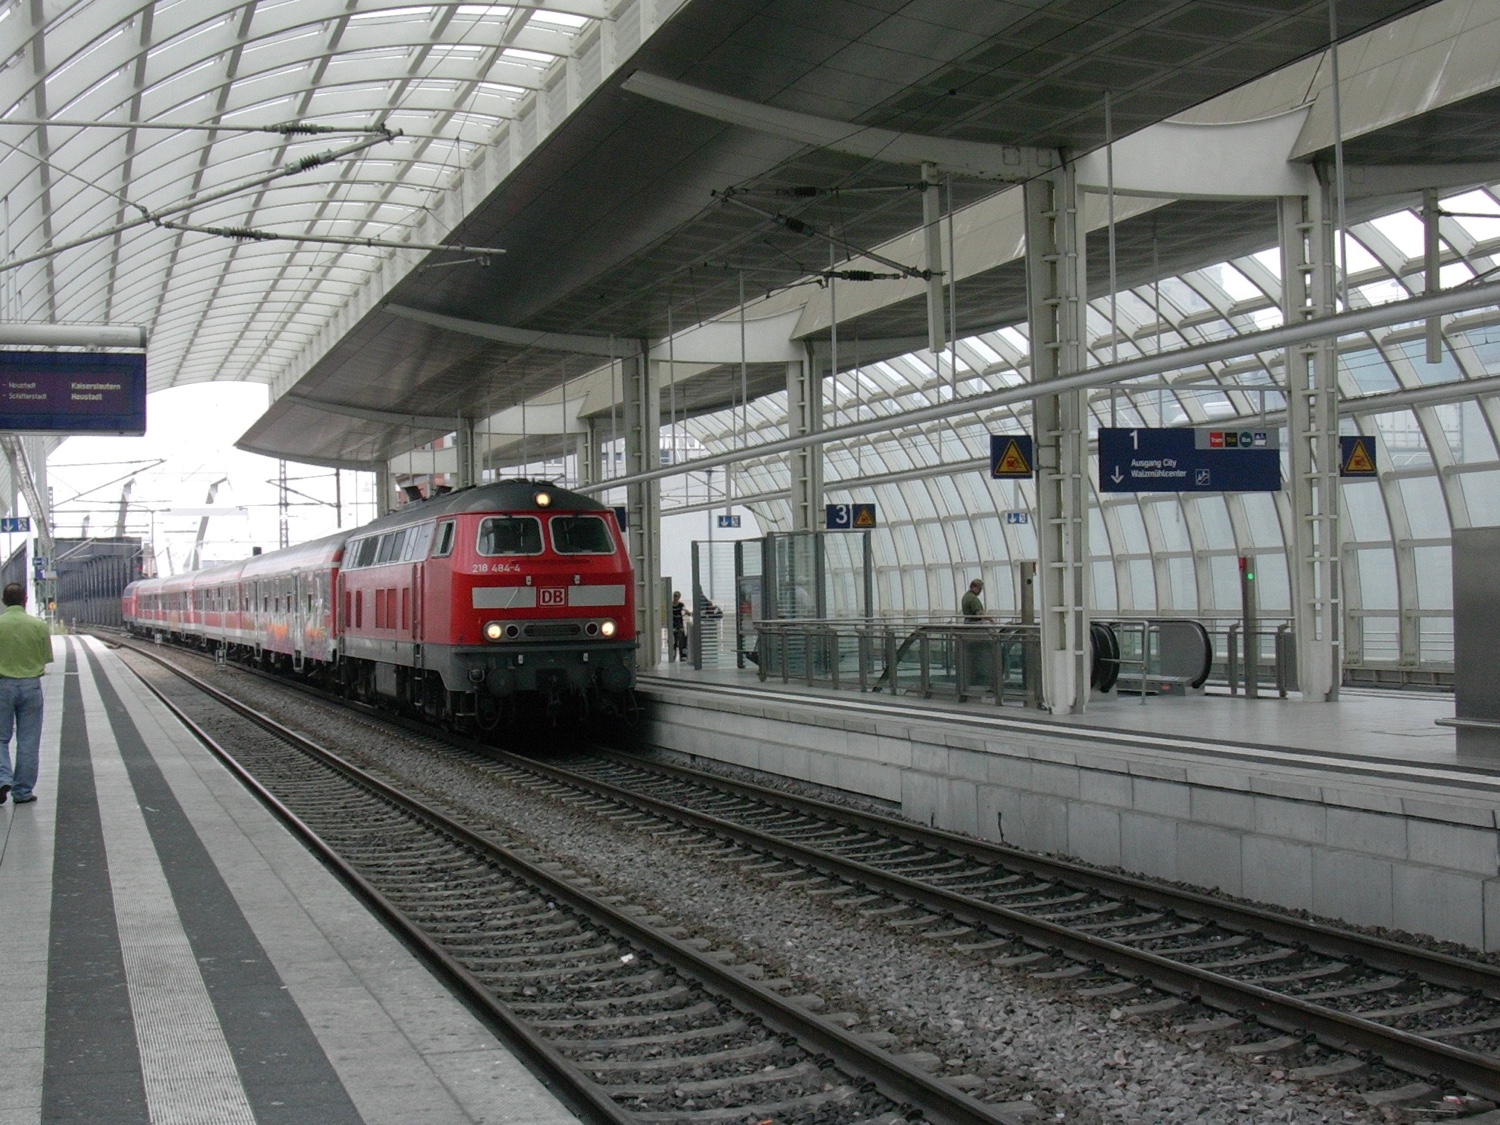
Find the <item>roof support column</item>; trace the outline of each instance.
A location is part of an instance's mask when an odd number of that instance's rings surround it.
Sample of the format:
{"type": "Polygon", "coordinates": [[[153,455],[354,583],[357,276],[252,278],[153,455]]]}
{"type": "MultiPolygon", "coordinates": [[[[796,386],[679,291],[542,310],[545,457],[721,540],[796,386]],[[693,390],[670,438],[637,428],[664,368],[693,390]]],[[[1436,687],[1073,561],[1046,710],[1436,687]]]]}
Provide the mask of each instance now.
{"type": "MultiPolygon", "coordinates": [[[[1039,562],[1037,573],[1043,706],[1053,713],[1084,712],[1090,691],[1087,526],[1088,507],[1086,393],[1076,390],[1037,398],[1035,407],[1039,562]]],[[[1084,370],[1085,258],[1079,211],[1081,199],[1072,163],[1045,176],[1026,181],[1024,188],[1029,327],[1033,380],[1038,384],[1084,370]]]]}
{"type": "MultiPolygon", "coordinates": [[[[627,538],[634,570],[636,626],[639,647],[638,666],[651,669],[660,661],[660,483],[656,480],[627,485],[627,538]]],[[[626,473],[632,475],[660,467],[660,400],[654,368],[646,358],[650,351],[644,346],[638,355],[621,360],[624,391],[624,429],[626,473]]]]}
{"type": "MultiPolygon", "coordinates": [[[[1290,492],[1292,531],[1290,582],[1298,684],[1304,700],[1337,701],[1342,677],[1338,516],[1339,462],[1337,372],[1337,341],[1326,339],[1286,349],[1290,492]]],[[[1280,233],[1284,318],[1288,325],[1334,314],[1335,306],[1333,227],[1327,188],[1322,186],[1307,195],[1283,197],[1280,203],[1280,233]]]]}
{"type": "Polygon", "coordinates": [[[389,462],[384,460],[375,468],[375,519],[387,514],[394,510],[393,483],[389,462]]]}
{"type": "Polygon", "coordinates": [[[477,477],[475,466],[475,420],[461,415],[457,420],[455,435],[456,469],[455,487],[460,488],[467,488],[475,485],[477,477]]]}
{"type": "Polygon", "coordinates": [[[578,482],[582,485],[596,484],[600,482],[602,461],[601,440],[597,420],[590,418],[582,420],[585,427],[584,431],[578,435],[575,450],[578,482]]]}
{"type": "MultiPolygon", "coordinates": [[[[793,531],[816,531],[822,524],[824,464],[822,445],[809,445],[788,454],[793,531]]],[[[811,347],[806,362],[788,362],[786,366],[787,400],[787,437],[799,437],[822,431],[824,410],[822,370],[815,364],[811,347]]]]}

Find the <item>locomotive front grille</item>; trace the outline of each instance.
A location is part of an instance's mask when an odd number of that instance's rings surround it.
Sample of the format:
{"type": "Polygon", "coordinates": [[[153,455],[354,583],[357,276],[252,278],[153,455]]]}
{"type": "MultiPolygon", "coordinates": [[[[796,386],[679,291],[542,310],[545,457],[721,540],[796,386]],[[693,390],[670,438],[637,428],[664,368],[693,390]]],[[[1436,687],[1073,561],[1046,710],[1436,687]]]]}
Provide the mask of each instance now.
{"type": "Polygon", "coordinates": [[[578,623],[572,622],[563,622],[559,623],[535,623],[524,625],[523,634],[529,639],[557,639],[581,636],[584,628],[578,623]]]}

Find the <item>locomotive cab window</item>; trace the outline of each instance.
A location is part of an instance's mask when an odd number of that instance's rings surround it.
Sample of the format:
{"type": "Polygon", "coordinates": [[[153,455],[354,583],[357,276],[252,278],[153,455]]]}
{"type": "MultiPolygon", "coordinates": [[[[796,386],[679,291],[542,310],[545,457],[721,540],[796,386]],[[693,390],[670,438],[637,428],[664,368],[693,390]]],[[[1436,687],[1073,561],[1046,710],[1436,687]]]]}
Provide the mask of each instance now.
{"type": "Polygon", "coordinates": [[[436,543],[432,552],[433,557],[446,557],[451,554],[453,548],[455,536],[455,524],[453,520],[443,522],[439,527],[436,543]]]}
{"type": "Polygon", "coordinates": [[[603,519],[593,515],[561,515],[551,518],[550,527],[554,550],[560,554],[612,554],[615,549],[614,541],[603,519]]]}
{"type": "Polygon", "coordinates": [[[486,518],[480,523],[477,552],[482,556],[525,555],[542,553],[542,540],[540,523],[535,517],[517,516],[497,516],[486,518]]]}
{"type": "Polygon", "coordinates": [[[407,540],[402,558],[406,561],[415,561],[425,558],[432,538],[435,525],[431,524],[424,524],[408,530],[407,540]]]}

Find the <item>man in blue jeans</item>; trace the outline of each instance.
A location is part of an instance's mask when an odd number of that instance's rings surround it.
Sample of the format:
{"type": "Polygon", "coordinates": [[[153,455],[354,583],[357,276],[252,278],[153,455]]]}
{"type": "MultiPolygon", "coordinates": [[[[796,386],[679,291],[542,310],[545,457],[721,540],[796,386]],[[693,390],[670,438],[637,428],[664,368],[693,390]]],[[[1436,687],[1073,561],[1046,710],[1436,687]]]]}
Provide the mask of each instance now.
{"type": "Polygon", "coordinates": [[[38,774],[40,738],[43,714],[43,695],[40,679],[45,667],[53,658],[50,629],[46,622],[25,613],[25,588],[17,583],[9,583],[0,594],[5,609],[0,614],[0,804],[10,796],[18,805],[35,801],[33,790],[38,774]],[[16,753],[13,771],[9,747],[13,728],[16,736],[16,753]]]}

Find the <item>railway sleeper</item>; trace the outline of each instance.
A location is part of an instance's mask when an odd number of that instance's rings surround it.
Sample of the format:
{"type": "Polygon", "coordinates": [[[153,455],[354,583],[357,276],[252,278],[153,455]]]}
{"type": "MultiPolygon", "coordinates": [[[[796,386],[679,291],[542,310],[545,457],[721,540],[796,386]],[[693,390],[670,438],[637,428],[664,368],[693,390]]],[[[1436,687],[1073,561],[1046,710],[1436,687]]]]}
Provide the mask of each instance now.
{"type": "MultiPolygon", "coordinates": [[[[573,948],[561,949],[554,952],[530,952],[515,954],[504,951],[499,956],[481,946],[448,945],[447,950],[476,969],[493,970],[502,966],[538,963],[552,963],[569,962],[585,957],[605,956],[618,953],[618,947],[611,943],[584,948],[573,948]]],[[[597,934],[584,934],[579,936],[583,940],[597,940],[597,934]]],[[[546,946],[564,945],[564,941],[553,941],[539,944],[546,946]]]]}
{"type": "Polygon", "coordinates": [[[821,1077],[822,1072],[815,1064],[805,1059],[787,1067],[756,1071],[747,1075],[654,1084],[632,1084],[608,1087],[611,1095],[618,1098],[660,1096],[664,1090],[693,1094],[706,1093],[749,1086],[821,1077]]]}
{"type": "Polygon", "coordinates": [[[736,1119],[774,1120],[778,1117],[787,1117],[820,1107],[862,1096],[855,1090],[847,1085],[839,1085],[832,1089],[790,1100],[739,1106],[716,1107],[702,1110],[635,1112],[637,1121],[661,1125],[679,1122],[688,1125],[697,1122],[708,1122],[736,1119]]]}
{"type": "MultiPolygon", "coordinates": [[[[694,1068],[706,1068],[721,1065],[739,1064],[778,1055],[795,1056],[776,1039],[766,1038],[754,1043],[693,1056],[689,1061],[694,1068]]],[[[610,1073],[650,1073],[683,1068],[684,1059],[674,1056],[663,1056],[647,1059],[609,1059],[578,1061],[577,1065],[597,1077],[610,1073]]]]}
{"type": "Polygon", "coordinates": [[[1470,997],[1460,993],[1448,992],[1435,999],[1394,1007],[1372,1011],[1363,1011],[1356,1013],[1362,1018],[1378,1022],[1414,1015],[1445,1010],[1465,1005],[1470,1002],[1470,997]]]}
{"type": "Polygon", "coordinates": [[[672,1002],[691,996],[693,991],[680,983],[668,988],[651,992],[581,1001],[512,1002],[510,1006],[519,1013],[570,1011],[584,1013],[600,1009],[622,1008],[640,1005],[672,1002]]]}
{"type": "Polygon", "coordinates": [[[717,1012],[719,1006],[712,1000],[703,1000],[694,1004],[676,1008],[665,1008],[660,1011],[604,1017],[589,1017],[585,1019],[547,1020],[531,1021],[533,1027],[544,1030],[580,1029],[590,1031],[600,1031],[608,1029],[640,1027],[672,1020],[690,1018],[717,1012]]]}
{"type": "Polygon", "coordinates": [[[551,1044],[558,1049],[570,1052],[606,1051],[620,1051],[635,1048],[676,1046],[706,1039],[738,1037],[747,1032],[748,1026],[743,1019],[736,1017],[711,1027],[693,1028],[675,1032],[635,1037],[584,1039],[562,1038],[551,1040],[551,1044]]]}

